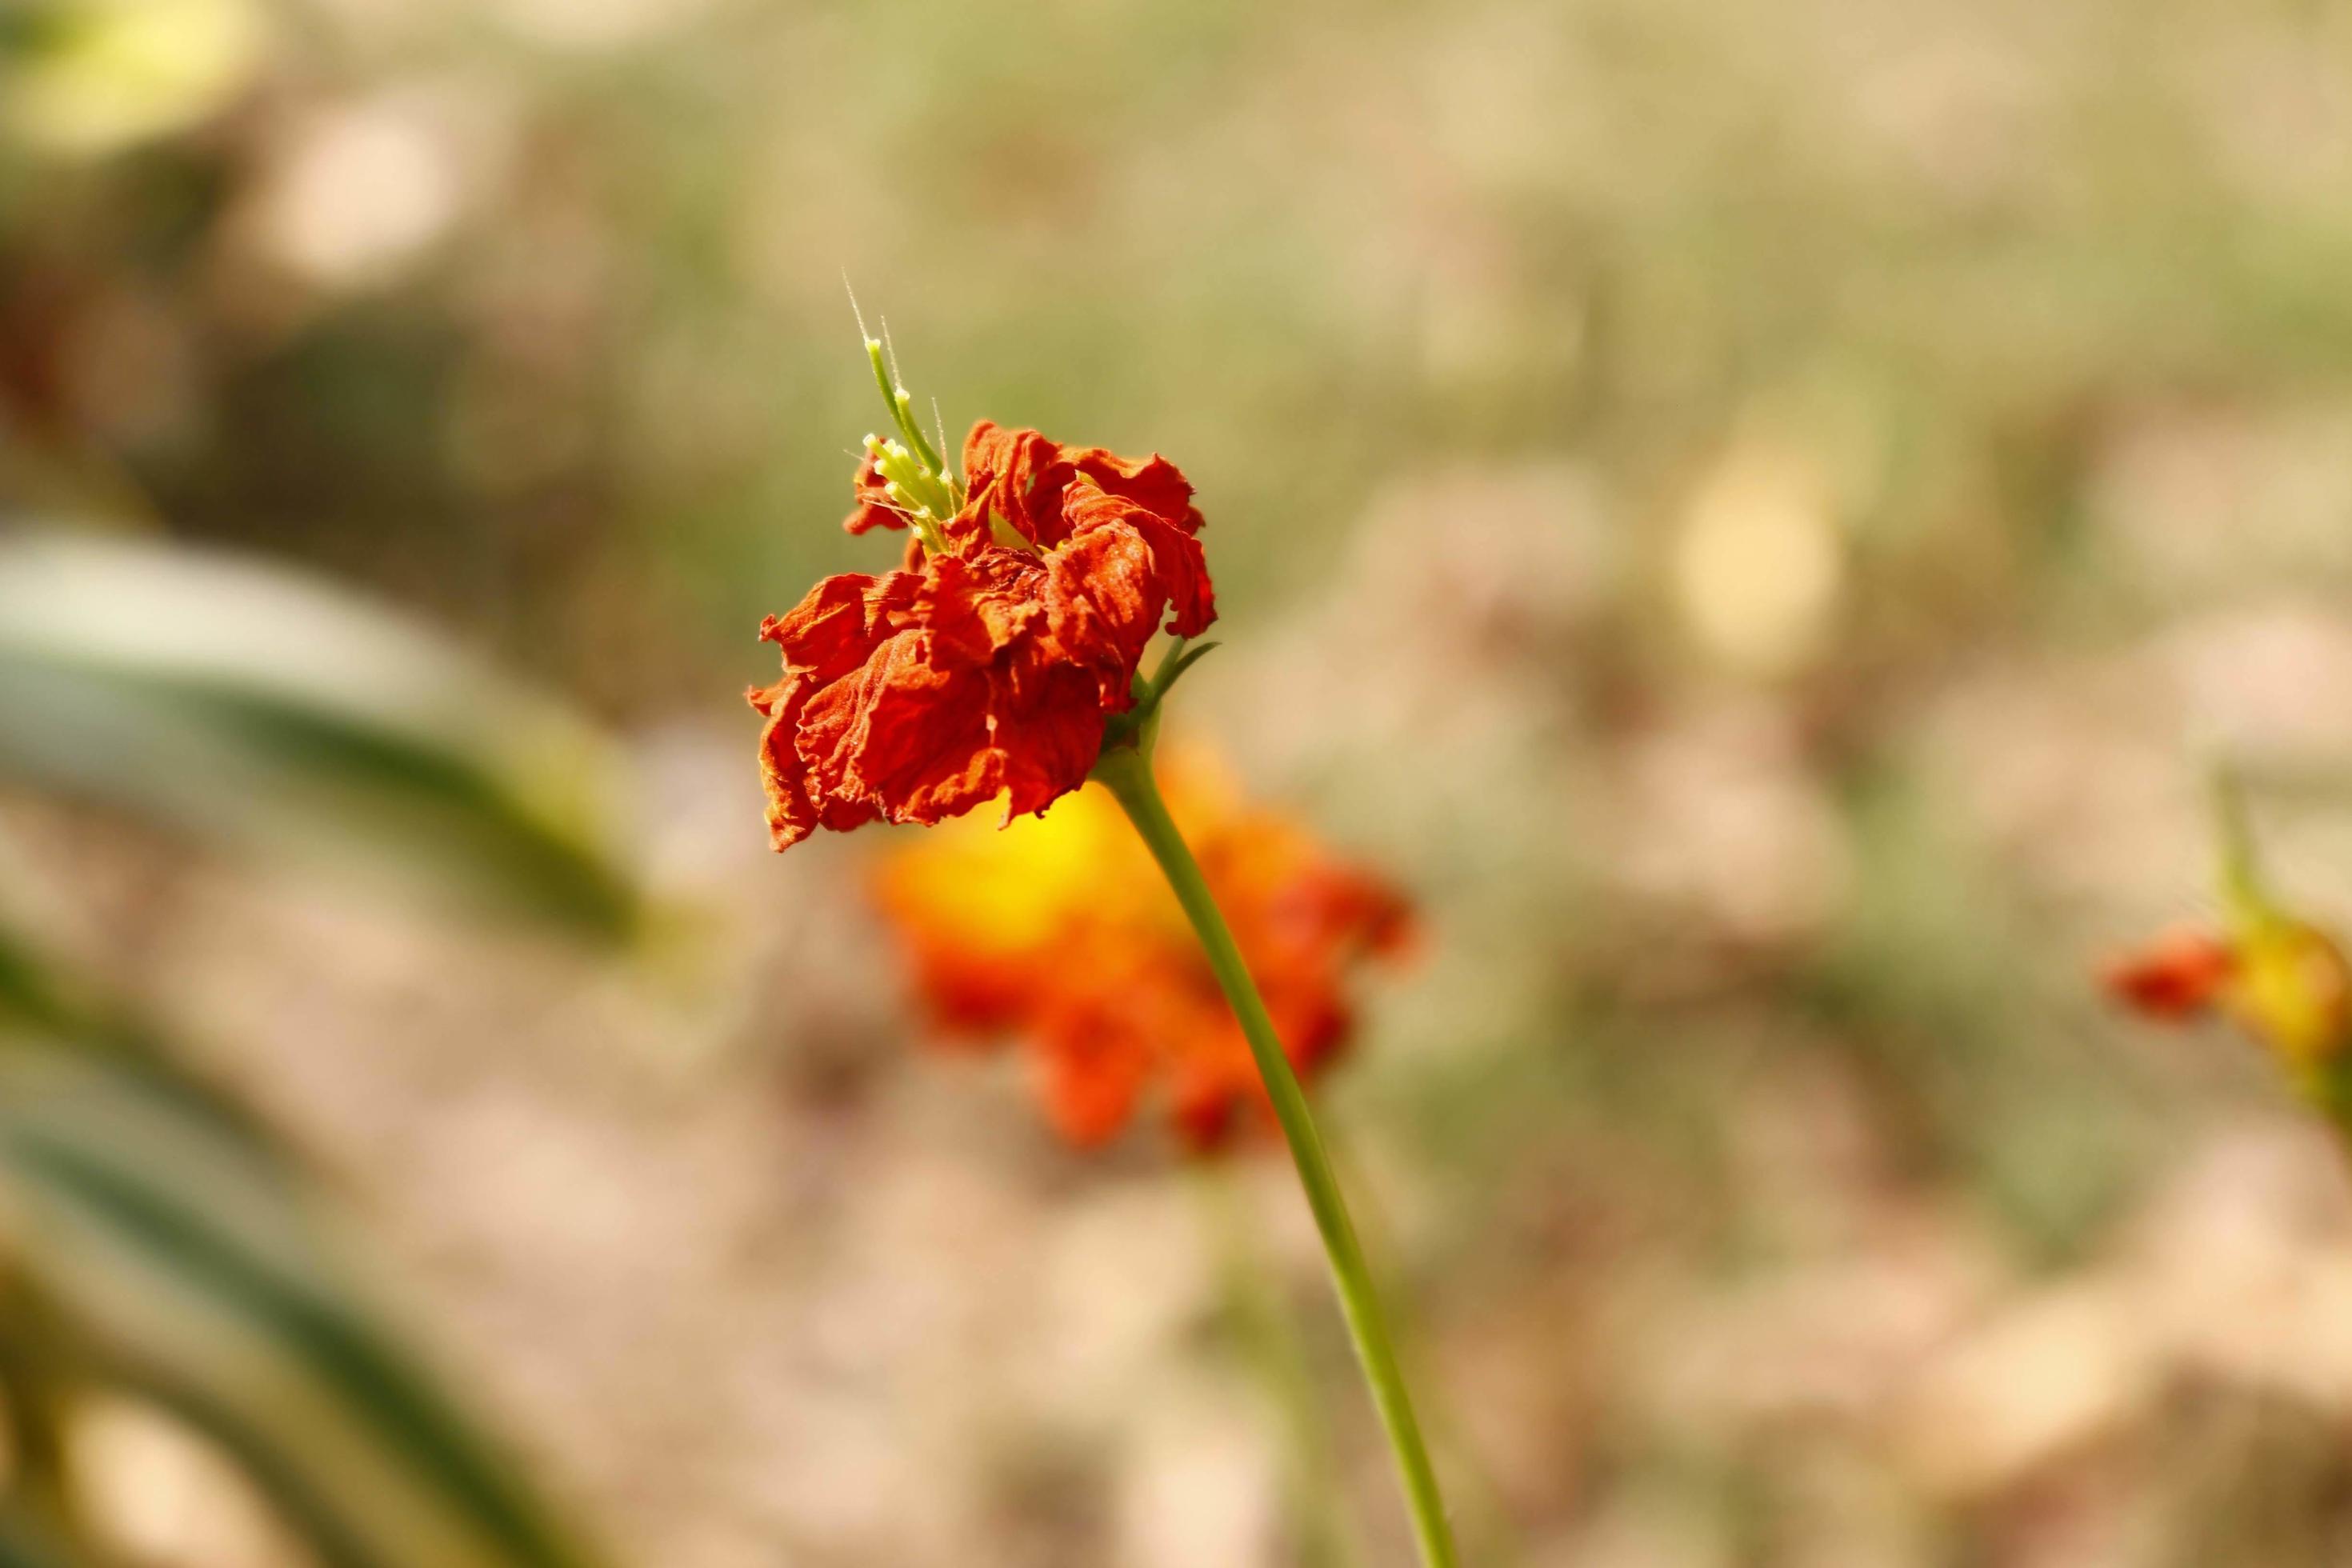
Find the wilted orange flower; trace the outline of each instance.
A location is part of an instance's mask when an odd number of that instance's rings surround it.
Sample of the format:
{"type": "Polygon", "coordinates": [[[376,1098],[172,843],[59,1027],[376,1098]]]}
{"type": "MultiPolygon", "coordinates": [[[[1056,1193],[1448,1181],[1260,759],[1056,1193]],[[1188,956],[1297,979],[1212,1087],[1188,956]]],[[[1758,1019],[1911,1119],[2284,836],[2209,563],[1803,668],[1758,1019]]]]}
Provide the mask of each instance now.
{"type": "MultiPolygon", "coordinates": [[[[945,1035],[969,1040],[1019,1037],[1036,1064],[1044,1102],[1055,1126],[1076,1144],[1097,1145],[1121,1132],[1148,1092],[1163,1099],[1181,1138],[1196,1151],[1216,1145],[1265,1097],[1245,1040],[1181,910],[1107,792],[1082,791],[1045,816],[992,833],[977,823],[958,824],[893,854],[877,875],[878,902],[911,953],[921,993],[945,1035]]],[[[1410,931],[1407,904],[1387,882],[1339,860],[1288,820],[1245,805],[1213,767],[1180,757],[1161,767],[1162,790],[1232,926],[1295,1068],[1307,1078],[1341,1054],[1354,1022],[1347,982],[1361,958],[1398,952],[1410,931]]]]}
{"type": "Polygon", "coordinates": [[[874,820],[933,824],[1003,796],[1006,819],[1042,809],[1083,783],[1099,751],[1107,720],[1130,708],[1136,669],[1146,645],[1161,626],[1186,637],[1206,629],[1215,613],[1190,483],[1162,458],[1130,459],[980,421],[966,440],[961,487],[926,468],[896,483],[887,469],[906,450],[872,440],[852,482],[857,505],[845,524],[853,534],[881,527],[915,529],[902,570],[825,578],[791,613],[764,621],[760,635],[782,648],[782,679],[746,694],[765,719],[761,756],[773,846],[781,851],[822,826],[843,831],[874,820]],[[927,499],[909,492],[919,479],[937,489],[927,499]]]}

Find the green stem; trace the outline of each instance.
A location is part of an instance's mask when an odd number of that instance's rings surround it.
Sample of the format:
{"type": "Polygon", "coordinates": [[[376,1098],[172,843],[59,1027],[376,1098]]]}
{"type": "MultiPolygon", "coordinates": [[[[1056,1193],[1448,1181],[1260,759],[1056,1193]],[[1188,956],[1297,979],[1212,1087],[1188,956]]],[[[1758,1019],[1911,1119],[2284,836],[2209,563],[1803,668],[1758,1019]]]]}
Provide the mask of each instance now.
{"type": "Polygon", "coordinates": [[[1247,1040],[1289,1149],[1324,1246],[1353,1344],[1395,1458],[1423,1563],[1429,1568],[1455,1568],[1458,1560],[1436,1478],[1366,1263],[1333,1170],[1304,1095],[1255,983],[1205,878],[1161,800],[1144,749],[1120,744],[1104,752],[1092,775],[1112,792],[1156,859],[1191,922],[1247,1040]]]}
{"type": "MultiPolygon", "coordinates": [[[[1474,1446],[1463,1440],[1458,1422],[1452,1418],[1442,1388],[1425,1403],[1421,1421],[1436,1447],[1454,1457],[1450,1470],[1458,1533],[1467,1544],[1467,1556],[1489,1568],[1517,1568],[1527,1561],[1527,1552],[1513,1531],[1507,1508],[1491,1474],[1476,1463],[1474,1446]]],[[[1375,1193],[1368,1198],[1345,1136],[1326,1139],[1335,1172],[1358,1193],[1357,1224],[1375,1258],[1393,1251],[1387,1242],[1393,1230],[1386,1223],[1375,1193]]],[[[1413,1321],[1407,1317],[1395,1327],[1400,1353],[1409,1364],[1418,1363],[1413,1321]]]]}

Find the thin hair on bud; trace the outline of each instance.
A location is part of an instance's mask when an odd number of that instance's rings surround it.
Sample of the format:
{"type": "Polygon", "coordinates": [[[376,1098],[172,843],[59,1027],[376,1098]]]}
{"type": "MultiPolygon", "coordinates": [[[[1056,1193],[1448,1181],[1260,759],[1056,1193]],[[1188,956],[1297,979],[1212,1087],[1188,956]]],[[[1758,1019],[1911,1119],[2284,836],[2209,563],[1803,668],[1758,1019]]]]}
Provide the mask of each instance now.
{"type": "Polygon", "coordinates": [[[935,396],[930,399],[941,461],[942,474],[951,485],[961,489],[954,473],[946,427],[938,400],[935,396]]]}
{"type": "Polygon", "coordinates": [[[842,271],[842,279],[862,341],[867,342],[872,342],[872,335],[866,328],[845,268],[842,271]]]}

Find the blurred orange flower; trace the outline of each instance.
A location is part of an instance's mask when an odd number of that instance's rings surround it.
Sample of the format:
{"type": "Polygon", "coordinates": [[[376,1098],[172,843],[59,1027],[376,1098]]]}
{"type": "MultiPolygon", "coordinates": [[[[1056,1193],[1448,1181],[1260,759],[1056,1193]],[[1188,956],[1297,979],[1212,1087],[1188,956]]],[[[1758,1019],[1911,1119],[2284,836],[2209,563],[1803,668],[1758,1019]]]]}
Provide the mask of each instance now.
{"type": "MultiPolygon", "coordinates": [[[[1271,1121],[1247,1045],[1179,907],[1108,793],[1084,790],[1061,801],[1049,816],[994,832],[967,821],[893,853],[877,875],[877,900],[910,952],[921,994],[944,1035],[966,1040],[1019,1037],[1034,1058],[1046,1110],[1059,1131],[1079,1146],[1099,1145],[1121,1132],[1148,1092],[1158,1090],[1184,1144],[1199,1152],[1220,1145],[1244,1120],[1271,1121]]],[[[1220,772],[1201,759],[1178,756],[1162,763],[1162,791],[1232,925],[1295,1068],[1307,1079],[1342,1054],[1354,1022],[1347,982],[1362,958],[1397,954],[1409,941],[1410,911],[1402,895],[1383,879],[1339,860],[1287,819],[1247,805],[1220,772]]]]}
{"type": "Polygon", "coordinates": [[[2271,910],[2227,938],[2183,927],[2165,933],[2143,948],[2109,963],[2102,977],[2110,994],[2142,1016],[2181,1022],[2219,1009],[2235,1021],[2299,1078],[2306,1078],[2342,1056],[2352,1042],[2352,972],[2336,941],[2315,926],[2271,910]]]}
{"type": "Polygon", "coordinates": [[[2176,1023],[2220,1011],[2263,1047],[2304,1099],[2328,1117],[2344,1138],[2352,1141],[2352,963],[2333,934],[2294,913],[2272,892],[2259,863],[2245,794],[2235,771],[2224,763],[2214,772],[2214,808],[2218,831],[2221,917],[2216,929],[2177,928],[2107,964],[2102,978],[2111,994],[2141,1015],[2176,1023]]]}
{"type": "Polygon", "coordinates": [[[2212,1007],[2237,971],[2234,952],[2227,942],[2194,928],[2180,927],[2168,931],[2142,947],[2108,961],[2101,978],[2109,993],[2132,1010],[2152,1018],[2173,1022],[2197,1016],[2212,1007]]]}
{"type": "Polygon", "coordinates": [[[857,506],[845,526],[858,534],[878,526],[914,529],[904,568],[877,576],[851,573],[824,579],[790,613],[763,621],[760,635],[782,649],[782,679],[746,696],[765,720],[760,750],[772,845],[784,850],[820,827],[844,831],[875,820],[933,824],[1002,797],[1006,817],[1037,812],[1082,784],[1099,752],[1108,719],[1129,710],[1139,657],[1160,626],[1183,637],[1199,634],[1216,614],[1189,482],[1162,458],[1129,459],[980,421],[963,449],[968,485],[873,440],[852,481],[857,506]]]}

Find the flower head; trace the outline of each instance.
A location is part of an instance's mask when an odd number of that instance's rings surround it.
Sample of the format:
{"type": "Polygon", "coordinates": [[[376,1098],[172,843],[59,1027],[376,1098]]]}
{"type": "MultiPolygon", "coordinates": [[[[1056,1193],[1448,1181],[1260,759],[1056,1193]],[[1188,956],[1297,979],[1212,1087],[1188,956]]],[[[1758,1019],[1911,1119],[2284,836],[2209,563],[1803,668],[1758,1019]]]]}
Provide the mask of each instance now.
{"type": "MultiPolygon", "coordinates": [[[[1195,1151],[1216,1146],[1265,1102],[1247,1045],[1180,910],[1108,794],[1092,790],[1073,797],[1043,821],[1018,823],[1000,835],[961,825],[893,854],[877,877],[877,900],[911,955],[920,990],[943,1035],[966,1041],[1019,1037],[1034,1063],[1049,1118],[1076,1144],[1095,1146],[1120,1133],[1148,1095],[1163,1101],[1181,1141],[1195,1151]]],[[[1340,861],[1286,819],[1248,806],[1206,763],[1179,758],[1161,768],[1164,793],[1234,929],[1295,1068],[1307,1078],[1340,1056],[1354,1025],[1348,979],[1364,957],[1397,953],[1409,939],[1410,913],[1401,895],[1381,879],[1340,861]]]]}
{"type": "Polygon", "coordinates": [[[1196,534],[1202,522],[1182,473],[1158,456],[1134,460],[980,421],[965,441],[963,482],[912,418],[909,397],[886,369],[880,343],[867,346],[899,436],[870,437],[854,477],[849,532],[903,528],[913,535],[900,570],[825,578],[792,612],[764,620],[760,634],[782,650],[780,680],[746,694],[766,721],[760,747],[772,842],[781,851],[821,827],[845,830],[874,820],[934,824],[1002,796],[1006,818],[1038,811],[1081,784],[1102,746],[1107,721],[1133,706],[1138,663],[1156,631],[1192,637],[1214,620],[1213,593],[1196,534]]]}
{"type": "Polygon", "coordinates": [[[2145,1016],[2183,1022],[2215,1012],[2228,1016],[2299,1077],[2333,1065],[2352,1047],[2352,971],[2337,941],[2319,928],[2289,916],[2223,936],[2181,927],[2109,963],[2103,977],[2111,994],[2145,1016]]]}
{"type": "Polygon", "coordinates": [[[2102,977],[2108,993],[2142,1016],[2178,1023],[2221,1012],[2264,1047],[2305,1093],[2330,1108],[2352,1109],[2352,966],[2334,935],[2279,905],[2260,876],[2237,787],[2225,774],[2221,789],[2223,913],[2217,931],[2179,927],[2108,963],[2102,977]]]}

